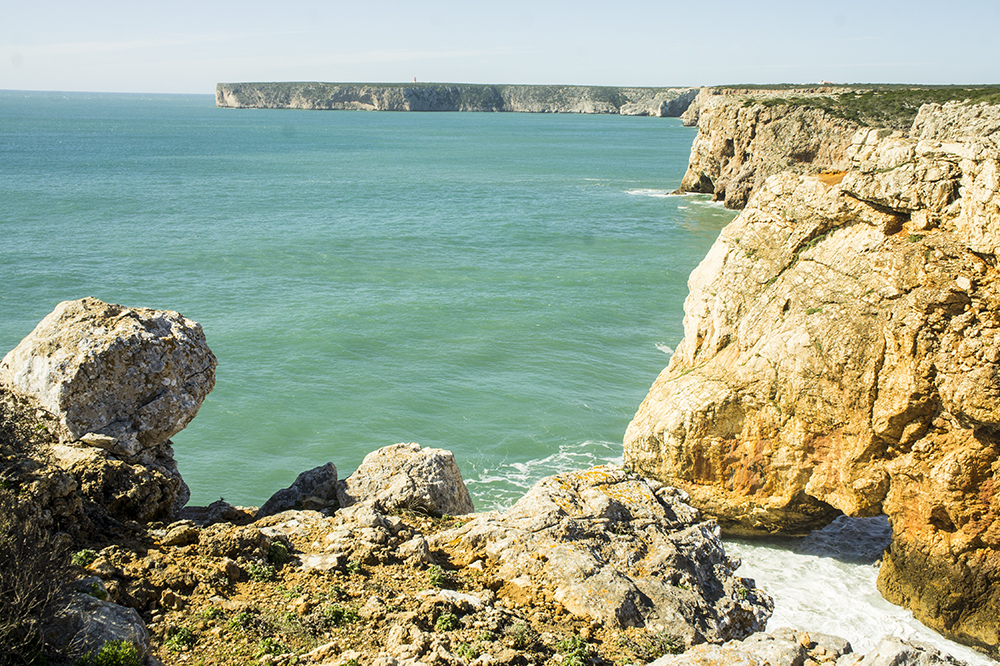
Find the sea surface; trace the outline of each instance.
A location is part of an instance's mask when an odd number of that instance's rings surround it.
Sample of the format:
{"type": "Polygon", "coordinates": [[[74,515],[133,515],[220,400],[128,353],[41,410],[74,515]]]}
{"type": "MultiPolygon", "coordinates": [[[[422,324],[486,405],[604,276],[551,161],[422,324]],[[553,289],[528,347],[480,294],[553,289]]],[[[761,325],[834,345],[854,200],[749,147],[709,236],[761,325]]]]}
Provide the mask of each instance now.
{"type": "MultiPolygon", "coordinates": [[[[219,362],[215,389],[188,428],[174,437],[176,459],[197,505],[223,498],[234,504],[258,505],[305,470],[332,460],[344,478],[368,452],[389,444],[409,441],[453,451],[479,510],[509,506],[537,480],[552,473],[621,460],[624,429],[680,339],[687,277],[734,214],[700,196],[669,196],[683,175],[695,131],[675,119],[574,115],[328,112],[216,109],[213,95],[126,95],[0,91],[0,354],[14,347],[59,301],[89,296],[126,305],[176,310],[200,323],[219,362]]],[[[838,632],[867,650],[882,633],[925,636],[976,664],[987,660],[937,637],[874,592],[874,560],[845,563],[843,554],[800,554],[795,544],[733,543],[745,569],[781,602],[775,619],[814,631],[838,632]],[[866,614],[858,623],[841,621],[859,608],[866,614]]]]}

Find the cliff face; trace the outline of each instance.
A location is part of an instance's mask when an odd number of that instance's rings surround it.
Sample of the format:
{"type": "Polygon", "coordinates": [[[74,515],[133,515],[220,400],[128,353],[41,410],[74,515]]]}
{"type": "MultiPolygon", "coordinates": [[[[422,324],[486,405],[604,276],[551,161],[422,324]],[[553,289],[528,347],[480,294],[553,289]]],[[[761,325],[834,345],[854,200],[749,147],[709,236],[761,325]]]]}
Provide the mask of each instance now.
{"type": "MultiPolygon", "coordinates": [[[[879,588],[889,600],[912,609],[919,619],[953,638],[999,654],[1000,645],[1000,411],[1000,275],[996,264],[1000,240],[1000,107],[950,105],[923,107],[908,135],[864,128],[852,135],[841,155],[823,145],[816,150],[847,171],[809,176],[789,170],[766,179],[691,276],[685,310],[685,337],[638,411],[625,436],[625,462],[641,472],[689,491],[693,502],[735,533],[802,533],[842,512],[853,516],[889,515],[894,538],[880,571],[879,588]]],[[[783,122],[808,123],[809,117],[721,104],[700,109],[705,127],[716,126],[722,116],[763,155],[762,138],[783,122]]],[[[836,138],[849,128],[838,127],[825,136],[836,138]]]]}
{"type": "Polygon", "coordinates": [[[819,109],[783,104],[768,106],[756,102],[756,97],[712,89],[703,89],[682,116],[685,125],[698,125],[699,132],[693,143],[688,167],[679,190],[712,194],[714,199],[724,201],[728,208],[743,208],[754,191],[770,176],[785,170],[793,170],[800,173],[818,173],[824,170],[847,168],[843,154],[859,124],[833,117],[819,109]]]}
{"type": "Polygon", "coordinates": [[[371,84],[298,83],[219,83],[216,92],[216,106],[227,108],[268,108],[393,111],[461,111],[645,115],[663,117],[679,117],[696,95],[698,89],[678,88],[619,88],[615,87],[446,84],[385,85],[371,84]]]}

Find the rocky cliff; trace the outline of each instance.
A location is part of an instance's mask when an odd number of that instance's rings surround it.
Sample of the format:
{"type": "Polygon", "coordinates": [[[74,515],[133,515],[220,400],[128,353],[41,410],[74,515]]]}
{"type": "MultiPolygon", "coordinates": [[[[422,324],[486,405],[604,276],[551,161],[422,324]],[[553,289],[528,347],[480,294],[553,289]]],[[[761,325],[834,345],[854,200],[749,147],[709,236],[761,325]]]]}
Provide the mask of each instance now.
{"type": "MultiPolygon", "coordinates": [[[[996,264],[1000,240],[1000,107],[954,103],[924,106],[908,133],[823,122],[812,114],[723,101],[701,105],[701,122],[706,129],[725,122],[737,140],[729,152],[754,167],[752,180],[781,167],[762,160],[775,142],[781,155],[784,127],[802,138],[819,135],[809,165],[844,169],[805,175],[802,169],[781,172],[752,187],[747,207],[725,230],[689,280],[682,342],[637,412],[625,435],[625,460],[632,468],[690,492],[693,501],[733,533],[802,533],[843,513],[854,516],[889,515],[894,537],[879,574],[879,588],[889,600],[912,609],[919,619],[949,636],[998,655],[1000,647],[1000,473],[1000,275],[996,264]]],[[[705,154],[695,147],[692,162],[705,154]]]]}
{"type": "MultiPolygon", "coordinates": [[[[818,173],[825,170],[846,168],[844,152],[860,125],[854,122],[834,117],[821,109],[789,104],[761,104],[762,91],[753,96],[744,91],[730,91],[704,88],[681,117],[686,125],[697,124],[699,131],[693,143],[688,167],[679,190],[711,194],[730,208],[745,207],[751,193],[760,187],[767,177],[785,170],[807,173],[818,173]]],[[[823,91],[812,95],[825,96],[830,93],[823,91]]]]}
{"type": "Polygon", "coordinates": [[[303,82],[299,83],[218,83],[216,91],[216,105],[225,108],[267,108],[393,111],[455,111],[612,114],[666,117],[680,117],[699,91],[688,88],[632,88],[610,87],[449,84],[364,84],[303,82]]]}

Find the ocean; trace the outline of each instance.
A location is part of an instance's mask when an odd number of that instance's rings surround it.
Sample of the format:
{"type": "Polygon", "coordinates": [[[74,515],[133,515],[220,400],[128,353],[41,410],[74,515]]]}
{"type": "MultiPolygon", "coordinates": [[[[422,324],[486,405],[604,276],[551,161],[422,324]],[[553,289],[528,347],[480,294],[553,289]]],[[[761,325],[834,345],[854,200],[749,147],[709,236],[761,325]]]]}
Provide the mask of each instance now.
{"type": "MultiPolygon", "coordinates": [[[[556,114],[398,113],[216,109],[212,95],[133,95],[0,91],[0,275],[0,354],[12,348],[60,301],[88,296],[119,304],[176,310],[200,323],[219,362],[216,386],[189,427],[173,438],[176,460],[197,505],[223,498],[234,504],[259,505],[305,470],[333,461],[344,478],[368,452],[395,442],[414,442],[453,451],[478,510],[508,507],[540,478],[557,472],[621,460],[624,429],[680,339],[687,277],[734,214],[700,195],[669,196],[682,179],[695,130],[674,119],[556,114]]],[[[818,579],[873,588],[872,563],[841,565],[843,558],[796,554],[794,544],[731,544],[761,584],[795,611],[781,616],[816,631],[860,607],[852,596],[802,609],[818,579]],[[789,571],[806,571],[799,584],[789,571]]],[[[943,641],[874,594],[851,639],[857,649],[873,645],[875,626],[929,640],[943,641]]],[[[989,661],[953,644],[941,643],[976,664],[989,661]]]]}

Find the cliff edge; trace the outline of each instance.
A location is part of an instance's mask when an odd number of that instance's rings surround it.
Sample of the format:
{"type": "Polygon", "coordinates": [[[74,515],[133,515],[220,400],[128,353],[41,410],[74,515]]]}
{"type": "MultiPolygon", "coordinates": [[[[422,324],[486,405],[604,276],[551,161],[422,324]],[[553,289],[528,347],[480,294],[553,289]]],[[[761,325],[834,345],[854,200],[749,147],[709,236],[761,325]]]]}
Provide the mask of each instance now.
{"type": "MultiPolygon", "coordinates": [[[[854,516],[888,515],[894,535],[879,574],[878,587],[887,599],[911,609],[920,620],[954,639],[1000,655],[1000,431],[1000,273],[1000,106],[949,103],[922,107],[909,132],[864,128],[834,123],[814,159],[845,168],[821,173],[782,171],[752,188],[746,208],[724,231],[689,280],[682,341],[625,432],[625,461],[636,470],[691,493],[692,503],[715,517],[730,533],[804,533],[842,513],[854,516]]],[[[722,116],[763,155],[771,148],[761,143],[778,122],[806,128],[813,116],[723,102],[701,107],[701,123],[710,127],[722,116]]]]}
{"type": "Polygon", "coordinates": [[[657,88],[570,86],[449,84],[375,84],[296,82],[274,82],[270,83],[218,83],[216,91],[216,105],[221,108],[258,108],[328,110],[496,112],[615,114],[666,117],[679,117],[699,92],[693,88],[657,88]]]}

